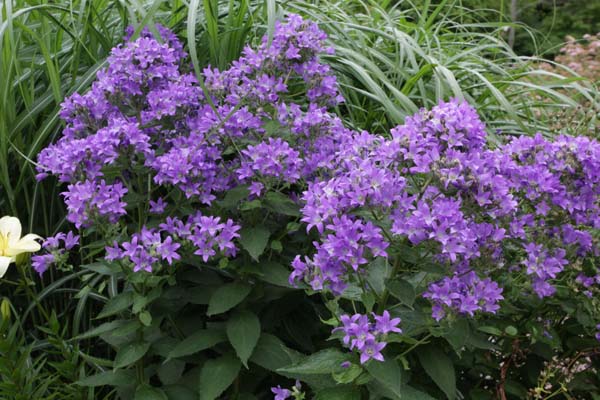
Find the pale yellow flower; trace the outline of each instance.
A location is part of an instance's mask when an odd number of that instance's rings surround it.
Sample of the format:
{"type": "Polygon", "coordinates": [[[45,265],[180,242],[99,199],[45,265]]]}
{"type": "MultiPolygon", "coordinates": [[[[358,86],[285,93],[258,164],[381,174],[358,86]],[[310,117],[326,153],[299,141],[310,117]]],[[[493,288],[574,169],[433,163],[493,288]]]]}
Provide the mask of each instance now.
{"type": "Polygon", "coordinates": [[[42,238],[34,234],[28,234],[22,237],[21,236],[22,231],[21,224],[18,218],[9,216],[0,218],[0,278],[4,276],[10,263],[14,262],[19,254],[35,252],[40,250],[41,246],[36,240],[42,238]]]}

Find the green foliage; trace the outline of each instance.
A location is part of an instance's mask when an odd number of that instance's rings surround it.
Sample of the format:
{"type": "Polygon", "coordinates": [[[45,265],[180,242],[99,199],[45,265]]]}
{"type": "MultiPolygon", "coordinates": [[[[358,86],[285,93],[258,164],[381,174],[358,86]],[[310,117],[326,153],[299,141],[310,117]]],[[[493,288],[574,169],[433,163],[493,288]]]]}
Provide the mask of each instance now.
{"type": "Polygon", "coordinates": [[[431,107],[441,99],[456,97],[467,99],[482,114],[491,132],[499,131],[505,134],[533,133],[537,132],[550,133],[546,121],[556,110],[577,108],[579,98],[598,102],[597,92],[575,79],[548,73],[532,64],[532,59],[518,57],[504,41],[505,22],[483,20],[476,14],[451,1],[442,2],[437,6],[427,2],[387,2],[365,1],[337,2],[329,1],[311,2],[293,0],[287,3],[287,8],[297,11],[320,23],[330,35],[337,54],[329,60],[339,74],[346,105],[342,111],[349,124],[361,129],[367,127],[372,132],[385,132],[422,107],[431,107]]]}

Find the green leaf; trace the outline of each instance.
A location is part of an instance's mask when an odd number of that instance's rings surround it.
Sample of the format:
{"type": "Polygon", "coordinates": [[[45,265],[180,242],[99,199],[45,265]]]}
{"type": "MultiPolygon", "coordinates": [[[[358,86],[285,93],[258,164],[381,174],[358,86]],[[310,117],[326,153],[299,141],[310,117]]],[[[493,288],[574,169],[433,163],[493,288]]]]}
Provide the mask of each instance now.
{"type": "Polygon", "coordinates": [[[147,327],[151,325],[152,321],[152,317],[150,313],[147,311],[142,311],[144,312],[140,313],[138,317],[140,322],[145,326],[147,327]]]}
{"type": "Polygon", "coordinates": [[[134,297],[133,292],[124,292],[108,300],[102,310],[96,318],[103,318],[114,315],[126,309],[132,305],[134,297]]]}
{"type": "Polygon", "coordinates": [[[241,201],[247,199],[250,192],[248,188],[244,186],[237,186],[227,192],[223,200],[218,203],[224,208],[233,209],[237,208],[241,201]]]}
{"type": "Polygon", "coordinates": [[[502,336],[502,331],[499,329],[495,327],[491,326],[481,326],[477,328],[480,331],[491,335],[498,336],[502,336]]]}
{"type": "Polygon", "coordinates": [[[335,381],[340,384],[347,384],[351,383],[363,373],[363,369],[359,365],[355,364],[351,364],[350,366],[345,368],[340,372],[332,374],[335,381]]]}
{"type": "Polygon", "coordinates": [[[347,356],[338,349],[325,349],[306,357],[293,365],[278,369],[277,372],[292,374],[330,374],[333,372],[340,371],[343,369],[340,365],[347,360],[347,356]]]}
{"type": "Polygon", "coordinates": [[[114,368],[122,368],[126,366],[130,365],[134,363],[143,357],[147,352],[150,347],[150,342],[134,342],[127,344],[123,345],[117,352],[114,363],[114,368]]]}
{"type": "Polygon", "coordinates": [[[397,362],[393,359],[388,358],[383,362],[379,362],[375,360],[370,361],[366,366],[366,368],[370,375],[385,388],[396,396],[401,397],[402,374],[401,369],[397,362]]]}
{"type": "Polygon", "coordinates": [[[386,282],[386,286],[392,296],[393,296],[399,300],[404,304],[410,307],[412,306],[416,297],[415,289],[408,281],[401,279],[395,279],[386,282]]]}
{"type": "Polygon", "coordinates": [[[470,335],[470,329],[468,320],[465,318],[461,318],[454,321],[447,332],[444,335],[445,339],[451,344],[455,352],[459,353],[467,343],[469,339],[470,335]]]}
{"type": "Polygon", "coordinates": [[[260,263],[259,278],[264,281],[273,285],[285,287],[294,289],[298,289],[289,283],[290,270],[284,266],[276,262],[272,261],[264,261],[260,263]]]}
{"type": "Polygon", "coordinates": [[[209,329],[195,332],[180,342],[169,352],[168,359],[181,357],[193,354],[211,347],[226,340],[224,332],[217,330],[207,330],[209,329]]]}
{"type": "Polygon", "coordinates": [[[84,378],[76,382],[78,385],[88,387],[113,386],[125,386],[132,385],[135,381],[135,373],[131,370],[116,370],[114,371],[108,371],[104,372],[84,378]]]}
{"type": "Polygon", "coordinates": [[[81,268],[89,270],[98,273],[98,274],[111,276],[121,272],[117,264],[112,264],[105,262],[95,262],[87,265],[82,265],[81,268]]]}
{"type": "Polygon", "coordinates": [[[263,333],[260,338],[252,355],[250,361],[270,371],[275,371],[283,367],[290,365],[293,361],[290,355],[291,352],[280,339],[270,334],[265,334],[263,333]]]}
{"type": "Polygon", "coordinates": [[[264,226],[255,226],[257,227],[246,228],[242,229],[240,233],[241,236],[239,240],[242,246],[250,255],[255,261],[258,261],[259,256],[263,253],[265,249],[269,239],[270,233],[264,226]]]}
{"type": "Polygon", "coordinates": [[[323,389],[316,393],[314,400],[360,400],[361,396],[360,391],[356,388],[348,386],[338,386],[340,387],[335,387],[323,389]]]}
{"type": "Polygon", "coordinates": [[[423,346],[425,347],[420,347],[415,351],[417,354],[421,364],[427,373],[438,386],[446,395],[451,400],[455,398],[456,392],[456,382],[454,366],[452,362],[445,353],[438,348],[431,346],[423,346]]]}
{"type": "Polygon", "coordinates": [[[168,400],[167,396],[161,389],[155,388],[147,384],[141,384],[136,388],[134,400],[168,400]]]}
{"type": "Polygon", "coordinates": [[[404,384],[401,388],[401,399],[404,400],[437,400],[431,396],[427,393],[423,392],[412,387],[404,384]]]}
{"type": "Polygon", "coordinates": [[[300,209],[299,205],[292,201],[289,197],[278,192],[268,192],[264,197],[264,203],[266,208],[277,213],[294,217],[300,216],[300,209]]]}
{"type": "Polygon", "coordinates": [[[241,367],[240,361],[232,355],[226,355],[217,359],[213,359],[206,361],[201,370],[200,375],[199,391],[200,395],[200,400],[214,400],[224,392],[231,384],[237,376],[241,367]]]}
{"type": "Polygon", "coordinates": [[[128,320],[115,320],[108,322],[104,323],[76,337],[75,339],[80,340],[89,338],[99,336],[107,332],[110,332],[117,328],[122,327],[128,320]]]}
{"type": "Polygon", "coordinates": [[[259,339],[261,326],[258,317],[250,311],[243,311],[233,315],[229,320],[226,327],[227,335],[238,356],[247,369],[247,362],[253,351],[259,339]]]}
{"type": "Polygon", "coordinates": [[[186,362],[176,359],[172,359],[167,361],[159,366],[157,370],[157,373],[160,380],[164,385],[168,385],[177,383],[181,377],[185,369],[186,362]]]}
{"type": "Polygon", "coordinates": [[[239,282],[234,282],[232,283],[226,284],[217,289],[212,295],[209,301],[207,315],[211,316],[217,314],[223,313],[231,309],[245,299],[251,291],[251,287],[249,285],[239,282]]]}

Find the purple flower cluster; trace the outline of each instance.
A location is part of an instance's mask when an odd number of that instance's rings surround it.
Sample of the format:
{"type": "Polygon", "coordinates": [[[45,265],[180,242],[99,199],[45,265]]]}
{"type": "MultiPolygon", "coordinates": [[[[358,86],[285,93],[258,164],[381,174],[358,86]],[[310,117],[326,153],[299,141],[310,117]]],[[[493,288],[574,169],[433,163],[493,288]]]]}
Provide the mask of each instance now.
{"type": "Polygon", "coordinates": [[[133,271],[136,272],[141,270],[152,272],[154,265],[160,261],[166,261],[170,266],[174,260],[178,260],[182,257],[176,251],[182,246],[173,240],[172,236],[167,236],[163,239],[160,231],[156,229],[149,229],[145,227],[138,233],[133,234],[130,241],[121,243],[120,246],[115,242],[113,246],[106,249],[107,253],[106,259],[110,261],[117,260],[129,260],[133,265],[133,271]]]}
{"type": "Polygon", "coordinates": [[[455,310],[460,313],[472,316],[478,311],[495,313],[500,307],[497,303],[503,299],[502,290],[497,283],[488,278],[481,279],[472,271],[463,274],[457,274],[452,277],[446,277],[439,282],[430,285],[429,291],[424,294],[424,297],[429,298],[433,304],[432,313],[433,318],[439,321],[446,315],[447,310],[455,310]]]}
{"type": "Polygon", "coordinates": [[[312,259],[305,257],[303,262],[298,255],[292,264],[294,270],[290,276],[290,283],[294,283],[298,279],[308,279],[313,289],[318,291],[328,285],[336,293],[341,293],[346,285],[345,281],[348,273],[359,272],[359,267],[369,262],[369,257],[387,256],[386,249],[388,244],[383,238],[381,229],[369,221],[365,222],[359,219],[352,219],[347,216],[333,219],[326,227],[330,233],[322,239],[322,243],[315,243],[316,253],[312,259]]]}
{"type": "MultiPolygon", "coordinates": [[[[65,100],[60,114],[66,125],[61,138],[38,154],[38,180],[53,175],[68,185],[64,195],[69,220],[79,229],[107,223],[125,226],[132,218],[140,226],[150,226],[145,210],[159,217],[164,214],[167,204],[186,202],[187,210],[210,204],[228,190],[240,185],[249,185],[252,195],[259,196],[272,189],[288,188],[302,180],[313,179],[319,172],[331,167],[339,144],[349,132],[338,118],[327,112],[326,108],[341,101],[336,80],[329,66],[321,62],[319,54],[330,54],[333,50],[325,45],[326,36],[317,25],[291,14],[284,22],[277,22],[271,39],[265,36],[257,48],[247,47],[229,69],[222,71],[208,67],[204,71],[205,90],[197,81],[181,42],[166,28],[158,26],[159,39],[146,29],[134,41],[129,30],[124,44],[113,49],[107,61],[109,67],[100,71],[90,90],[83,95],[75,94],[65,100]],[[137,208],[135,214],[126,212],[137,208]]],[[[177,217],[159,220],[160,228],[145,228],[107,249],[108,258],[128,260],[136,270],[152,270],[159,263],[177,260],[181,251],[188,245],[205,261],[221,253],[227,256],[235,255],[239,226],[230,221],[222,222],[219,217],[184,212],[177,207],[177,217]]],[[[363,240],[376,241],[365,236],[363,240]]]]}
{"type": "Polygon", "coordinates": [[[42,248],[48,253],[44,254],[31,256],[32,266],[40,276],[53,265],[65,259],[67,252],[79,244],[80,238],[79,236],[70,231],[66,233],[61,232],[52,237],[48,237],[42,244],[42,248]]]}
{"type": "Polygon", "coordinates": [[[68,220],[73,223],[77,228],[90,226],[91,222],[103,217],[107,219],[109,223],[116,223],[121,216],[127,213],[125,209],[127,204],[123,201],[123,196],[129,191],[118,181],[112,184],[108,184],[103,180],[96,182],[87,180],[75,183],[68,186],[68,191],[62,193],[65,198],[65,202],[68,212],[68,220]]]}
{"type": "Polygon", "coordinates": [[[194,255],[201,256],[205,263],[212,257],[218,255],[217,251],[227,256],[235,256],[237,249],[232,241],[240,235],[236,232],[241,228],[234,224],[232,220],[222,223],[219,217],[205,216],[199,212],[189,216],[185,223],[179,219],[170,217],[156,229],[149,229],[145,227],[138,233],[133,234],[130,241],[119,244],[115,242],[112,246],[106,248],[106,260],[125,260],[131,262],[134,271],[144,270],[151,273],[162,262],[172,265],[174,261],[181,259],[180,250],[181,246],[191,247],[194,255]]]}
{"type": "Polygon", "coordinates": [[[291,280],[305,279],[316,289],[327,288],[339,294],[353,278],[356,266],[366,264],[398,241],[405,241],[432,255],[432,260],[447,269],[448,276],[430,286],[425,296],[433,302],[433,316],[438,320],[449,312],[472,315],[476,312],[497,312],[503,289],[493,279],[503,280],[508,271],[522,272],[530,278],[530,289],[540,297],[550,296],[556,291],[553,282],[564,274],[573,258],[598,253],[598,247],[589,231],[600,226],[600,143],[588,138],[561,136],[550,142],[541,136],[517,138],[493,150],[487,149],[485,128],[474,109],[464,102],[451,100],[407,118],[405,124],[394,129],[389,139],[364,132],[351,132],[341,141],[331,171],[311,182],[303,195],[302,221],[306,222],[308,231],[316,227],[321,239],[314,244],[315,256],[294,259],[291,280]],[[344,219],[363,226],[372,221],[380,239],[369,254],[370,243],[365,243],[360,253],[367,256],[349,263],[348,259],[360,244],[357,240],[337,241],[333,252],[329,243],[341,232],[336,222],[344,219]]]}
{"type": "Polygon", "coordinates": [[[378,361],[385,361],[381,352],[387,345],[385,339],[389,333],[402,333],[402,330],[397,326],[401,323],[401,318],[391,318],[388,311],[384,311],[380,316],[372,314],[374,321],[371,321],[367,315],[360,314],[348,315],[342,315],[340,319],[342,326],[334,329],[333,332],[340,331],[344,334],[342,341],[350,350],[357,350],[360,354],[360,361],[362,365],[372,358],[378,361]]]}
{"type": "Polygon", "coordinates": [[[293,183],[301,178],[302,161],[299,156],[299,152],[295,150],[285,141],[280,138],[275,139],[269,138],[267,142],[263,142],[254,146],[249,146],[241,152],[246,158],[242,159],[241,166],[238,170],[238,178],[243,181],[255,175],[265,177],[273,177],[285,182],[293,183]]]}

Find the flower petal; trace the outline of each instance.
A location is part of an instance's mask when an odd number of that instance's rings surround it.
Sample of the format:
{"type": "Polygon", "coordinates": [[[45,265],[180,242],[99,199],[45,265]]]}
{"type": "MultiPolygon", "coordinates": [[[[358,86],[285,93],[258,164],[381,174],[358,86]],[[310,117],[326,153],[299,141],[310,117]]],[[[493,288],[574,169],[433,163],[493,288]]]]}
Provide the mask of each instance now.
{"type": "Polygon", "coordinates": [[[9,247],[18,242],[21,237],[22,227],[21,229],[21,224],[18,218],[10,216],[5,216],[0,219],[0,235],[4,236],[7,240],[9,247]]]}
{"type": "Polygon", "coordinates": [[[32,252],[36,252],[41,249],[41,245],[34,240],[42,238],[37,235],[33,234],[28,234],[22,238],[16,243],[5,250],[5,254],[8,256],[15,256],[22,253],[32,252]]]}
{"type": "Polygon", "coordinates": [[[5,274],[7,270],[10,263],[14,261],[13,257],[10,257],[0,256],[0,278],[2,278],[5,274]]]}

